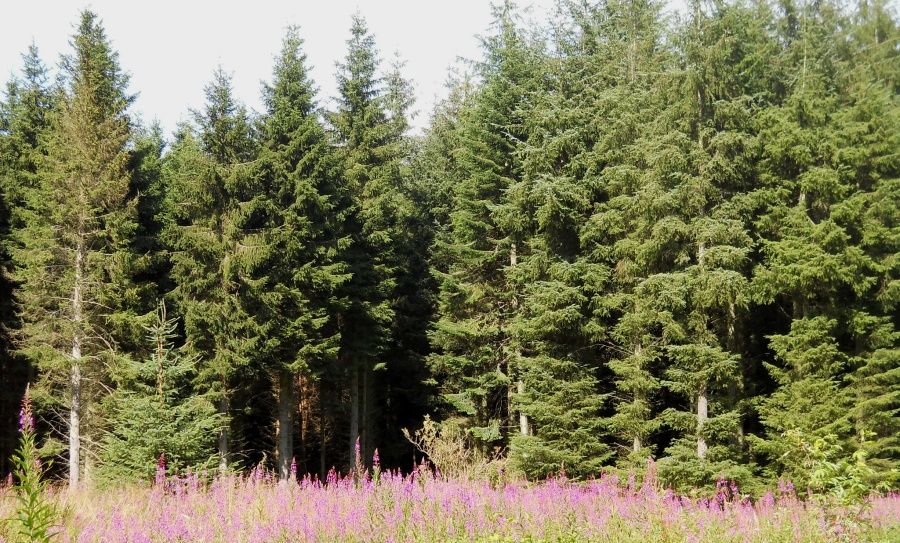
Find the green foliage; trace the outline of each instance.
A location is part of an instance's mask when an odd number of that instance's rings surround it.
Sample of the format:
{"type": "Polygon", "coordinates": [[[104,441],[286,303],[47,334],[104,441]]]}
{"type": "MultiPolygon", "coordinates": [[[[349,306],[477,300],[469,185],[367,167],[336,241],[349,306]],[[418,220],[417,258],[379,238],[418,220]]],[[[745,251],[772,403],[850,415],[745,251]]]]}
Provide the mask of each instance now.
{"type": "MultiPolygon", "coordinates": [[[[364,457],[370,458],[375,445],[382,439],[397,439],[398,427],[387,429],[369,416],[379,403],[416,405],[422,401],[396,392],[382,383],[390,379],[403,388],[417,386],[424,331],[430,310],[428,297],[418,298],[418,290],[427,279],[423,250],[429,237],[416,238],[422,231],[414,204],[408,196],[405,156],[409,148],[407,114],[412,102],[409,83],[404,80],[397,63],[384,78],[379,71],[381,63],[374,39],[363,17],[356,13],[352,21],[345,59],[338,65],[336,109],[327,114],[339,167],[342,199],[336,205],[341,243],[338,259],[348,277],[336,291],[336,314],[341,337],[337,365],[330,377],[341,382],[340,388],[349,391],[349,444],[360,436],[364,457]]],[[[383,411],[386,416],[409,420],[409,414],[389,408],[383,411]]]]}
{"type": "Polygon", "coordinates": [[[486,481],[496,486],[505,483],[511,474],[507,470],[509,463],[495,450],[486,455],[477,447],[472,435],[459,425],[460,420],[449,420],[438,424],[426,414],[421,428],[411,432],[405,427],[402,431],[404,438],[414,446],[417,451],[425,455],[440,477],[446,480],[486,481]]]}
{"type": "MultiPolygon", "coordinates": [[[[39,387],[54,406],[69,410],[70,463],[80,462],[81,433],[96,435],[104,420],[99,400],[104,396],[107,370],[117,362],[116,345],[129,343],[139,329],[139,287],[135,279],[142,265],[132,249],[136,225],[136,201],[131,192],[129,167],[131,124],[126,111],[133,98],[126,93],[128,80],[96,14],[85,10],[74,35],[72,54],[63,58],[62,85],[54,109],[47,113],[48,125],[41,133],[35,182],[20,184],[26,201],[12,245],[21,333],[20,352],[40,369],[39,387]]],[[[80,465],[71,465],[72,481],[76,482],[80,465]]]]}
{"type": "Polygon", "coordinates": [[[48,486],[45,478],[46,468],[42,464],[36,441],[36,433],[30,399],[26,391],[20,416],[20,445],[13,458],[16,504],[15,517],[9,521],[12,523],[12,543],[48,543],[56,540],[58,526],[62,519],[58,506],[48,494],[48,486]]]}
{"type": "Polygon", "coordinates": [[[328,310],[334,306],[334,291],[348,278],[338,259],[338,217],[333,215],[342,196],[337,185],[335,166],[325,133],[316,116],[313,88],[307,74],[301,40],[295,30],[290,30],[283,43],[281,55],[276,64],[273,84],[266,88],[267,113],[263,120],[261,153],[258,160],[257,189],[246,206],[245,213],[253,217],[246,227],[252,232],[243,242],[252,254],[248,268],[250,278],[246,299],[260,336],[260,345],[265,351],[264,358],[273,362],[273,369],[281,367],[293,372],[308,371],[321,372],[323,367],[335,360],[339,338],[328,310]]]}
{"type": "Polygon", "coordinates": [[[793,444],[794,449],[789,453],[802,462],[809,475],[809,488],[818,496],[845,506],[853,506],[858,504],[867,496],[876,491],[886,490],[891,487],[883,482],[878,484],[879,474],[868,464],[865,447],[849,453],[843,448],[837,436],[830,434],[820,437],[812,437],[799,430],[789,430],[784,437],[793,444]]]}
{"type": "Polygon", "coordinates": [[[116,393],[108,400],[110,413],[109,429],[105,435],[99,476],[107,482],[152,481],[160,455],[165,455],[167,470],[173,474],[183,474],[188,471],[196,473],[215,467],[217,460],[215,452],[215,439],[222,422],[222,415],[217,412],[209,393],[195,391],[193,384],[196,374],[196,357],[186,356],[173,347],[177,320],[167,318],[165,304],[159,303],[155,323],[147,328],[147,343],[153,355],[143,361],[130,362],[118,371],[116,393]]]}
{"type": "Polygon", "coordinates": [[[248,286],[247,269],[255,263],[254,246],[246,241],[254,215],[247,212],[246,203],[256,194],[250,162],[254,159],[257,146],[247,111],[233,100],[230,77],[220,67],[206,90],[206,103],[202,111],[195,112],[196,131],[187,125],[181,128],[162,168],[166,186],[164,238],[170,251],[172,264],[171,276],[176,285],[173,295],[184,321],[185,346],[187,355],[197,357],[199,369],[197,379],[205,390],[212,392],[222,418],[220,453],[223,470],[229,462],[229,421],[232,414],[230,405],[236,381],[242,372],[254,373],[252,362],[259,343],[242,296],[248,286]]]}
{"type": "MultiPolygon", "coordinates": [[[[10,82],[0,113],[0,351],[16,339],[20,359],[37,368],[35,398],[57,428],[57,412],[70,408],[71,429],[108,437],[99,471],[118,477],[147,476],[162,451],[176,470],[207,465],[216,424],[221,467],[265,461],[276,439],[280,474],[298,454],[301,467],[355,466],[378,446],[387,465],[406,465],[411,450],[399,433],[431,411],[440,422],[408,437],[416,448],[450,470],[495,479],[498,465],[534,480],[561,472],[580,480],[606,470],[639,471],[655,457],[662,481],[684,491],[730,478],[752,493],[781,476],[846,504],[879,485],[897,487],[900,464],[900,377],[896,312],[900,301],[900,132],[897,10],[884,2],[694,1],[670,18],[655,0],[561,1],[548,25],[526,26],[511,1],[498,2],[480,59],[454,75],[423,136],[411,133],[412,88],[398,59],[385,69],[364,18],[354,15],[332,112],[320,111],[298,32],[289,29],[263,95],[265,110],[256,118],[234,99],[230,77],[219,69],[206,89],[206,103],[168,144],[159,129],[132,126],[126,77],[94,13],[82,14],[59,88],[52,88],[35,49],[28,50],[23,75],[10,82]],[[145,355],[139,327],[160,295],[171,300],[184,326],[161,325],[168,355],[145,355]],[[154,389],[153,364],[164,370],[168,392],[154,389]]],[[[43,450],[62,454],[61,435],[50,435],[43,450]]]]}
{"type": "Polygon", "coordinates": [[[428,359],[432,370],[442,380],[442,397],[458,412],[469,416],[469,430],[485,451],[496,445],[503,445],[511,434],[516,412],[510,401],[524,375],[520,346],[512,334],[518,303],[511,274],[523,252],[521,225],[513,224],[524,217],[509,206],[503,195],[521,180],[520,162],[514,155],[523,138],[520,108],[537,75],[536,52],[516,24],[509,6],[505,5],[495,13],[495,33],[485,41],[484,60],[477,67],[484,84],[460,112],[455,136],[458,147],[451,150],[460,178],[451,191],[452,204],[446,229],[437,236],[435,252],[435,270],[439,281],[438,318],[430,338],[437,351],[428,359]]]}

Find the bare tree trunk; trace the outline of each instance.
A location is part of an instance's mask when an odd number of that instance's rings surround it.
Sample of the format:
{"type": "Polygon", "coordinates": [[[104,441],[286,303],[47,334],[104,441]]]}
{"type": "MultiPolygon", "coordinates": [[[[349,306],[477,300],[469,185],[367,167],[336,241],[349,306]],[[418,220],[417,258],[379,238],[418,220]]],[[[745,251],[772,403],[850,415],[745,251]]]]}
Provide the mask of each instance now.
{"type": "Polygon", "coordinates": [[[230,408],[230,404],[226,395],[219,402],[219,412],[225,417],[225,421],[220,429],[218,439],[219,465],[219,472],[225,474],[229,468],[230,445],[229,440],[229,426],[230,422],[228,417],[230,408]]]}
{"type": "MultiPolygon", "coordinates": [[[[728,306],[727,327],[727,348],[732,352],[738,352],[739,349],[736,323],[737,325],[736,309],[733,302],[729,302],[728,306]]],[[[744,440],[744,432],[743,419],[739,411],[738,416],[736,432],[737,442],[738,446],[743,450],[744,440]]],[[[740,384],[732,381],[730,388],[732,406],[736,408],[739,398],[740,384]]],[[[741,369],[738,373],[738,379],[742,379],[743,372],[741,369]]]]}
{"type": "Polygon", "coordinates": [[[370,433],[370,420],[371,416],[370,407],[369,380],[369,372],[366,368],[362,370],[361,413],[361,453],[363,457],[363,463],[368,457],[370,433]]]}
{"type": "Polygon", "coordinates": [[[278,436],[278,465],[279,479],[286,482],[290,477],[290,468],[293,455],[293,414],[295,393],[294,388],[294,375],[289,371],[282,369],[279,373],[279,388],[277,428],[278,436]]]}
{"type": "Polygon", "coordinates": [[[69,485],[70,489],[74,489],[78,487],[79,483],[80,465],[80,421],[81,399],[81,372],[79,363],[75,362],[81,358],[80,347],[77,340],[73,344],[73,362],[70,375],[71,397],[69,424],[69,485]]]}
{"type": "Polygon", "coordinates": [[[326,462],[326,456],[327,436],[326,432],[327,426],[327,418],[325,402],[324,382],[320,381],[319,396],[320,422],[319,427],[320,446],[319,455],[320,470],[319,468],[321,482],[325,480],[327,467],[326,462]]]}
{"type": "MultiPolygon", "coordinates": [[[[639,453],[643,445],[639,429],[635,429],[635,433],[633,437],[633,453],[639,453]]],[[[635,408],[638,408],[644,400],[643,393],[639,390],[634,393],[633,401],[635,408]]],[[[639,342],[634,349],[634,355],[639,358],[642,354],[642,347],[639,342]]],[[[640,364],[639,359],[637,364],[640,364]]]]}
{"type": "Polygon", "coordinates": [[[351,465],[355,465],[355,454],[356,442],[360,435],[359,417],[360,413],[359,398],[359,368],[354,364],[351,370],[350,388],[351,402],[349,441],[350,461],[351,465]]]}
{"type": "MultiPolygon", "coordinates": [[[[514,358],[517,365],[516,371],[517,377],[515,385],[517,394],[520,400],[524,395],[526,391],[525,383],[522,374],[522,369],[520,361],[521,357],[521,353],[517,349],[514,358]]],[[[518,415],[519,421],[519,434],[526,437],[530,432],[528,416],[520,409],[518,415]]],[[[517,244],[512,242],[510,250],[510,267],[517,267],[517,244]]],[[[514,310],[518,310],[518,301],[514,293],[512,305],[514,310]]]]}
{"type": "MultiPolygon", "coordinates": [[[[702,434],[706,422],[708,418],[708,400],[706,390],[706,385],[704,384],[698,393],[697,398],[697,456],[701,459],[705,458],[708,448],[706,441],[702,434]]],[[[705,269],[705,254],[706,248],[704,242],[700,242],[698,248],[698,262],[701,272],[705,269]]]]}
{"type": "Polygon", "coordinates": [[[506,406],[507,410],[506,415],[506,424],[509,429],[508,432],[510,436],[516,424],[514,405],[516,401],[516,383],[513,375],[514,371],[514,363],[508,359],[505,362],[505,373],[509,379],[509,383],[506,388],[506,406]]]}
{"type": "Polygon", "coordinates": [[[705,387],[698,393],[697,400],[697,430],[698,434],[697,441],[697,454],[698,458],[703,459],[705,458],[708,448],[706,441],[702,434],[705,425],[708,418],[708,401],[705,387]]]}
{"type": "Polygon", "coordinates": [[[81,326],[83,318],[84,253],[85,249],[83,236],[79,235],[75,257],[75,280],[72,301],[72,318],[74,326],[71,353],[70,388],[71,396],[69,424],[69,485],[72,490],[79,486],[81,459],[81,412],[82,396],[81,389],[82,379],[81,370],[82,348],[81,326]]]}
{"type": "Polygon", "coordinates": [[[300,432],[300,456],[299,467],[304,474],[308,472],[307,459],[307,446],[309,418],[309,402],[308,393],[309,395],[308,385],[305,377],[301,376],[299,379],[299,385],[298,390],[299,394],[300,432]]]}
{"type": "MultiPolygon", "coordinates": [[[[525,436],[530,435],[530,425],[528,417],[524,412],[520,411],[519,414],[519,423],[520,435],[525,436]]],[[[517,383],[517,393],[520,397],[524,396],[525,392],[525,384],[521,377],[520,377],[517,383]]]]}

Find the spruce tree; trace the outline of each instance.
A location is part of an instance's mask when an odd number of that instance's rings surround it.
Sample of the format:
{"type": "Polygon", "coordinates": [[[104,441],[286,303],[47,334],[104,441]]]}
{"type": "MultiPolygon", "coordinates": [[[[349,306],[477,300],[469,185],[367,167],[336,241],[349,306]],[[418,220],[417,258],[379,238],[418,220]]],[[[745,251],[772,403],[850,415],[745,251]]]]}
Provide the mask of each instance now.
{"type": "Polygon", "coordinates": [[[152,479],[160,461],[164,462],[168,474],[183,475],[190,470],[196,474],[215,467],[218,461],[216,450],[216,435],[222,424],[222,415],[218,413],[210,394],[196,391],[193,384],[197,368],[196,359],[182,354],[173,344],[176,337],[176,319],[168,319],[165,305],[160,302],[153,325],[146,327],[148,348],[153,353],[146,360],[130,361],[119,369],[115,378],[117,386],[114,394],[109,400],[111,412],[109,429],[103,438],[100,475],[107,482],[120,484],[140,480],[147,481],[152,479]]]}
{"type": "Polygon", "coordinates": [[[553,44],[557,54],[537,50],[532,53],[533,70],[541,75],[530,86],[522,118],[525,140],[520,148],[522,177],[506,191],[506,200],[501,209],[509,216],[520,217],[523,249],[509,275],[517,291],[518,312],[514,316],[513,333],[517,346],[519,378],[513,404],[519,410],[518,432],[510,442],[510,455],[516,465],[529,476],[540,478],[562,472],[575,477],[596,475],[613,454],[604,418],[608,396],[601,387],[602,353],[597,344],[599,325],[591,316],[592,283],[598,276],[598,269],[584,264],[579,232],[590,211],[596,183],[586,168],[597,129],[590,120],[594,113],[592,99],[599,90],[597,75],[607,68],[597,54],[597,8],[571,4],[559,22],[553,44]]]}
{"type": "Polygon", "coordinates": [[[128,171],[130,126],[127,109],[132,99],[126,90],[128,80],[95,13],[84,11],[72,41],[73,55],[64,57],[65,90],[46,133],[46,158],[39,162],[37,186],[27,222],[17,234],[14,253],[22,312],[23,353],[40,366],[43,391],[70,412],[67,422],[69,486],[77,487],[82,469],[91,462],[82,452],[83,432],[94,433],[99,423],[96,399],[103,382],[106,365],[113,359],[117,339],[130,334],[135,325],[131,307],[135,291],[131,280],[136,262],[130,247],[135,230],[135,201],[129,198],[130,175],[128,171]]]}
{"type": "Polygon", "coordinates": [[[579,232],[582,250],[580,265],[585,280],[584,293],[589,297],[592,341],[606,345],[607,367],[612,376],[614,413],[605,422],[620,443],[619,465],[641,466],[653,449],[650,440],[660,427],[658,400],[662,387],[661,357],[676,328],[671,311],[677,292],[674,285],[653,276],[662,270],[664,259],[672,259],[670,239],[677,239],[683,226],[678,221],[664,220],[671,206],[665,201],[660,168],[666,166],[665,141],[661,141],[656,123],[661,117],[666,102],[653,72],[669,70],[672,54],[662,46],[663,37],[659,22],[660,6],[653,2],[623,3],[611,2],[591,18],[589,10],[582,13],[580,25],[592,30],[586,36],[595,36],[594,40],[576,41],[575,45],[591,53],[590,78],[583,83],[591,97],[586,132],[592,145],[580,160],[583,177],[590,182],[592,210],[579,232]]]}
{"type": "Polygon", "coordinates": [[[853,374],[849,377],[854,403],[851,416],[860,444],[870,456],[870,464],[893,485],[897,484],[900,453],[900,340],[895,317],[900,298],[897,279],[900,269],[897,222],[900,188],[900,160],[895,151],[900,145],[900,106],[896,99],[900,83],[900,67],[897,48],[891,46],[900,36],[900,25],[883,1],[860,3],[855,13],[850,39],[853,46],[850,103],[838,116],[837,160],[846,176],[853,180],[857,190],[836,209],[853,241],[873,262],[871,287],[861,295],[848,316],[850,334],[854,345],[850,355],[853,374]]]}
{"type": "Polygon", "coordinates": [[[11,79],[7,85],[4,102],[0,102],[0,376],[0,386],[9,392],[0,403],[0,471],[7,470],[7,462],[15,448],[16,430],[16,416],[19,400],[32,371],[31,362],[26,358],[16,353],[16,331],[19,327],[19,318],[15,298],[14,263],[12,257],[17,232],[29,222],[30,201],[35,200],[38,184],[38,167],[44,153],[40,138],[50,124],[48,118],[53,102],[52,91],[49,85],[47,71],[40,58],[36,46],[31,45],[24,56],[21,75],[11,79]]]}
{"type": "Polygon", "coordinates": [[[397,143],[404,124],[403,88],[388,94],[378,73],[379,60],[374,40],[363,18],[357,14],[353,18],[346,60],[339,65],[337,109],[328,116],[341,160],[343,190],[348,195],[344,205],[343,235],[348,237],[349,244],[342,252],[341,258],[351,278],[338,292],[342,301],[338,315],[338,326],[342,339],[338,359],[339,370],[345,373],[350,396],[348,455],[352,462],[356,440],[360,439],[366,458],[372,447],[375,399],[378,391],[374,384],[376,371],[386,368],[385,354],[390,344],[395,312],[392,302],[397,287],[398,261],[397,247],[403,236],[402,222],[411,212],[411,204],[400,189],[397,143]]]}
{"type": "MultiPolygon", "coordinates": [[[[140,256],[142,261],[138,275],[135,279],[141,286],[138,303],[142,314],[153,315],[158,299],[172,288],[169,276],[170,265],[162,234],[165,221],[165,210],[164,206],[166,189],[162,175],[163,159],[166,145],[161,126],[157,121],[147,126],[139,126],[135,128],[134,140],[129,169],[132,173],[131,193],[137,202],[137,230],[134,241],[134,251],[140,256]]],[[[141,351],[146,348],[143,337],[136,337],[130,347],[134,351],[141,351]]]]}
{"type": "Polygon", "coordinates": [[[247,225],[253,218],[244,203],[250,200],[255,143],[246,110],[234,101],[229,77],[219,68],[206,90],[207,101],[203,110],[195,113],[196,133],[189,127],[181,127],[163,168],[166,187],[166,240],[172,252],[172,276],[175,287],[173,294],[184,321],[187,355],[199,357],[201,369],[197,377],[199,386],[213,394],[222,420],[218,442],[220,470],[227,470],[231,463],[231,401],[240,371],[254,371],[256,367],[250,367],[260,346],[243,300],[248,288],[247,266],[252,265],[256,251],[245,243],[247,225]]]}
{"type": "Polygon", "coordinates": [[[682,280],[685,291],[684,307],[678,316],[685,336],[668,348],[667,388],[677,397],[686,398],[690,411],[677,407],[671,411],[671,426],[683,433],[665,453],[670,457],[660,471],[666,479],[684,486],[708,484],[723,476],[745,484],[751,480],[752,472],[744,468],[742,415],[744,362],[741,356],[743,323],[749,303],[749,276],[753,243],[749,233],[746,193],[757,185],[758,141],[752,121],[755,107],[768,103],[773,72],[759,60],[776,51],[776,42],[769,36],[767,12],[737,4],[712,7],[707,11],[695,2],[690,19],[681,30],[679,50],[685,73],[672,90],[681,99],[673,100],[670,115],[671,130],[686,137],[686,164],[669,174],[683,176],[672,192],[679,216],[688,225],[689,235],[681,242],[688,257],[687,265],[674,264],[669,270],[682,280]]]}
{"type": "MultiPolygon", "coordinates": [[[[519,360],[521,353],[512,329],[519,302],[511,276],[524,252],[524,218],[507,207],[506,192],[521,179],[521,166],[515,152],[525,137],[520,114],[535,76],[532,54],[521,30],[515,26],[513,7],[508,2],[495,8],[495,33],[484,41],[484,58],[477,68],[482,84],[468,106],[460,112],[459,147],[453,152],[463,178],[453,188],[448,227],[436,242],[439,284],[438,319],[431,339],[437,350],[430,358],[432,369],[442,382],[442,395],[454,412],[466,418],[465,425],[483,451],[504,443],[512,427],[516,410],[512,406],[514,395],[524,393],[519,360]]],[[[517,426],[527,434],[527,415],[520,411],[517,426]]]]}
{"type": "Polygon", "coordinates": [[[281,479],[288,479],[294,454],[293,433],[297,374],[318,376],[336,361],[340,338],[331,311],[337,289],[348,279],[338,258],[340,216],[336,166],[326,133],[317,116],[313,83],[309,78],[302,42],[295,28],[290,28],[283,41],[281,53],[276,61],[272,83],[264,88],[266,111],[262,124],[262,142],[256,191],[247,205],[247,214],[253,217],[246,227],[253,233],[244,241],[255,253],[249,272],[248,306],[258,334],[262,357],[278,386],[278,472],[281,479]]]}
{"type": "MultiPolygon", "coordinates": [[[[790,318],[789,323],[769,336],[776,360],[768,367],[779,386],[760,406],[760,414],[767,433],[752,440],[756,450],[767,457],[773,471],[802,479],[807,476],[796,452],[795,436],[810,440],[832,434],[846,451],[858,447],[849,411],[855,399],[848,385],[856,368],[880,359],[891,340],[891,327],[880,317],[885,308],[876,301],[877,284],[887,277],[880,262],[885,246],[868,245],[863,230],[866,201],[876,201],[882,172],[893,178],[891,162],[884,163],[885,135],[872,130],[870,145],[863,145],[870,156],[862,161],[852,136],[855,94],[852,79],[844,76],[855,61],[848,21],[835,4],[825,2],[785,12],[783,64],[791,65],[797,76],[787,84],[784,102],[763,112],[758,119],[763,146],[762,185],[755,196],[767,206],[759,221],[764,259],[754,272],[754,295],[760,303],[779,305],[790,318]]],[[[879,107],[877,98],[870,105],[879,107]]]]}

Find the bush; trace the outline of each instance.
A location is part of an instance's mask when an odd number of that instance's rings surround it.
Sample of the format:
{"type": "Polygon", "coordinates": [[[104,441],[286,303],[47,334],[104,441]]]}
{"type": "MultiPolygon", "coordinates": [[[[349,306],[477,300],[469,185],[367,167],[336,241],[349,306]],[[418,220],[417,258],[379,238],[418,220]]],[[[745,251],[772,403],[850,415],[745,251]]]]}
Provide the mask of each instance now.
{"type": "Polygon", "coordinates": [[[454,479],[490,481],[493,485],[505,482],[510,478],[508,461],[497,451],[488,456],[483,454],[475,448],[464,431],[451,422],[437,423],[426,415],[422,427],[411,434],[408,429],[403,429],[403,434],[436,468],[440,476],[446,480],[454,479]]]}

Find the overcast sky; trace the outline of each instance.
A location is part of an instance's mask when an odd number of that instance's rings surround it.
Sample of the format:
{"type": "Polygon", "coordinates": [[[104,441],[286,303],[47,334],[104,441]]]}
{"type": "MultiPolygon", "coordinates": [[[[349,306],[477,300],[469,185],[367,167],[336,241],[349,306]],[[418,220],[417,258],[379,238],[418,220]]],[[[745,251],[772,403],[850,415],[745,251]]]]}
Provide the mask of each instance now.
{"type": "MultiPolygon", "coordinates": [[[[99,14],[125,71],[131,74],[130,91],[139,93],[134,109],[144,120],[158,119],[168,134],[187,114],[188,108],[198,108],[203,103],[203,88],[218,64],[233,74],[236,97],[253,109],[260,110],[260,82],[270,78],[274,55],[278,52],[285,27],[298,24],[314,79],[319,88],[320,105],[334,93],[335,62],[344,57],[352,12],[359,10],[367,20],[383,59],[389,60],[397,50],[406,62],[405,75],[415,82],[418,115],[413,124],[421,128],[426,124],[436,97],[443,96],[448,67],[459,58],[478,59],[479,45],[476,35],[486,33],[491,17],[489,0],[273,0],[231,1],[157,0],[146,2],[115,0],[70,1],[60,0],[15,0],[5,7],[0,29],[0,79],[20,71],[21,55],[34,40],[45,62],[55,70],[60,54],[69,50],[69,40],[81,9],[90,8],[99,14]]],[[[554,0],[522,0],[519,4],[530,6],[528,17],[541,21],[552,7],[554,0]]]]}

